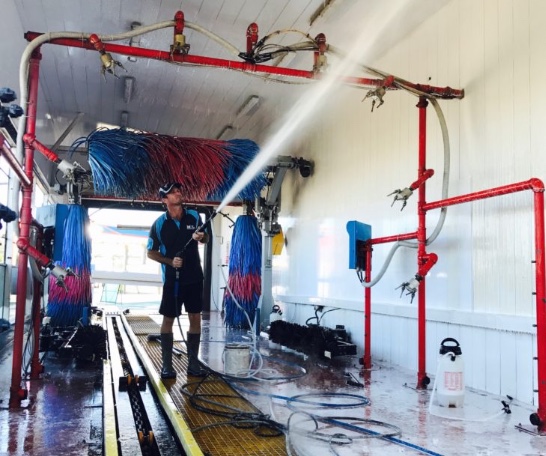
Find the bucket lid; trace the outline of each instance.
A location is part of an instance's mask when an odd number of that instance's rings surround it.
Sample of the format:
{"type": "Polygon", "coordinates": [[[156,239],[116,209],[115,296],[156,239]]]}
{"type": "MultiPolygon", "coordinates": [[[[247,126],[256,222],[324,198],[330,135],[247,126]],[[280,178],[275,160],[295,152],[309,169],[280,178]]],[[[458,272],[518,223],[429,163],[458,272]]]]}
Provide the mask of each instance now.
{"type": "Polygon", "coordinates": [[[439,351],[440,355],[443,355],[447,353],[452,353],[455,355],[461,355],[462,351],[460,346],[457,340],[453,338],[445,338],[441,343],[440,349],[439,351]],[[454,343],[456,345],[445,345],[446,342],[454,343]]]}
{"type": "Polygon", "coordinates": [[[228,343],[225,345],[225,349],[228,350],[250,350],[250,348],[248,345],[236,343],[228,343]]]}

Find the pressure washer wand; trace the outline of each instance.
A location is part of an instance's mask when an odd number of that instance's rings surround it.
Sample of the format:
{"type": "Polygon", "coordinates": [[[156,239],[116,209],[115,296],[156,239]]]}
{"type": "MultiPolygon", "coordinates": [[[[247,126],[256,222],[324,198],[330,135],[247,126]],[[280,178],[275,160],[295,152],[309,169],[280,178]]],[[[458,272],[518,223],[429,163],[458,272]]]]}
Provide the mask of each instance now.
{"type": "MultiPolygon", "coordinates": [[[[201,232],[204,228],[218,213],[217,211],[213,211],[209,218],[205,220],[205,222],[199,226],[193,234],[201,232]]],[[[185,251],[192,241],[194,241],[193,236],[192,236],[179,252],[177,252],[174,256],[183,258],[185,251]]],[[[175,296],[178,296],[179,279],[180,273],[180,268],[176,268],[175,287],[175,296]]]]}
{"type": "MultiPolygon", "coordinates": [[[[199,226],[198,227],[194,233],[195,234],[203,231],[204,227],[219,213],[215,211],[213,211],[213,212],[208,219],[207,219],[199,226]]],[[[192,236],[179,252],[177,252],[175,256],[177,257],[181,257],[183,256],[185,251],[192,241],[194,241],[193,237],[192,236]]],[[[178,272],[178,267],[177,270],[178,272]]]]}

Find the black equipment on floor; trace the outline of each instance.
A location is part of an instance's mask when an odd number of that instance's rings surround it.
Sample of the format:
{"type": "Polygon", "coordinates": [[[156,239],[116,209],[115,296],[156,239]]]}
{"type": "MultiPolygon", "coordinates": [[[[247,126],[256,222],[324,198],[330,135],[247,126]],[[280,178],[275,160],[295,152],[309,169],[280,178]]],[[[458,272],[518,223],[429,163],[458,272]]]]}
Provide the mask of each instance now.
{"type": "Polygon", "coordinates": [[[349,336],[343,325],[336,325],[335,329],[328,328],[316,325],[303,326],[298,324],[278,320],[272,322],[269,331],[269,337],[271,341],[300,352],[310,355],[316,355],[321,357],[332,358],[337,356],[356,355],[356,345],[352,344],[349,336]]]}

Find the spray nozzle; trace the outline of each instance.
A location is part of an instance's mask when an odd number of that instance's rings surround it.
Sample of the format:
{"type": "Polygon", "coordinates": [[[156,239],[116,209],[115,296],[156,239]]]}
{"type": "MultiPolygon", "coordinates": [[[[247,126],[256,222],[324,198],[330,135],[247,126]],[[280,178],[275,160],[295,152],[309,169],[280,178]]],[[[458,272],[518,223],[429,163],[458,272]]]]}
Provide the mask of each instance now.
{"type": "Polygon", "coordinates": [[[65,277],[72,276],[77,277],[75,273],[69,268],[64,268],[60,266],[56,265],[47,265],[48,268],[50,268],[50,273],[55,277],[56,281],[56,285],[62,287],[65,291],[69,291],[65,281],[65,277]]]}
{"type": "Polygon", "coordinates": [[[410,303],[412,303],[419,285],[423,278],[423,277],[418,274],[416,274],[414,278],[411,279],[407,282],[402,283],[399,287],[395,288],[397,289],[401,288],[401,297],[405,290],[406,291],[406,295],[410,295],[411,299],[410,303]]]}
{"type": "Polygon", "coordinates": [[[407,187],[403,189],[399,189],[395,190],[387,196],[391,196],[395,194],[393,202],[391,203],[391,207],[393,206],[396,201],[402,201],[402,206],[400,210],[402,211],[406,205],[409,198],[413,193],[413,189],[411,187],[407,187]]]}

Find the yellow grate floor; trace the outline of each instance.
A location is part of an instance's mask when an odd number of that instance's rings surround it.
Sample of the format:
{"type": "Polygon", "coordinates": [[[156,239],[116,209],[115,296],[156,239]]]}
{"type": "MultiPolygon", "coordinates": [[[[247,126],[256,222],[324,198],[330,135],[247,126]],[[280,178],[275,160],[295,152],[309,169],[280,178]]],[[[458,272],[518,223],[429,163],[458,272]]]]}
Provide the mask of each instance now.
{"type": "MultiPolygon", "coordinates": [[[[173,363],[178,375],[176,380],[165,384],[166,390],[191,430],[204,455],[225,456],[265,456],[286,455],[285,438],[277,429],[269,427],[266,420],[263,425],[257,424],[256,418],[265,418],[260,410],[234,390],[220,376],[212,375],[203,380],[195,377],[186,378],[187,357],[182,343],[175,342],[175,347],[182,351],[182,355],[173,355],[173,363]]],[[[126,316],[127,321],[158,372],[161,368],[161,350],[159,342],[149,342],[146,335],[159,332],[159,325],[147,316],[126,316]]]]}

